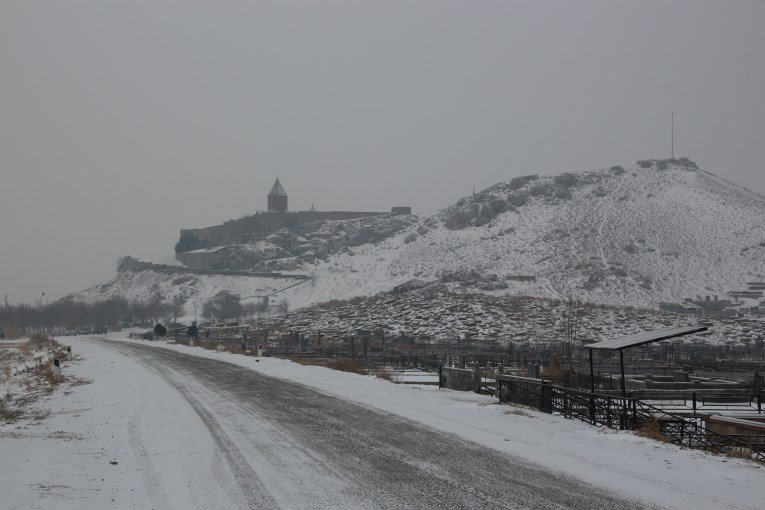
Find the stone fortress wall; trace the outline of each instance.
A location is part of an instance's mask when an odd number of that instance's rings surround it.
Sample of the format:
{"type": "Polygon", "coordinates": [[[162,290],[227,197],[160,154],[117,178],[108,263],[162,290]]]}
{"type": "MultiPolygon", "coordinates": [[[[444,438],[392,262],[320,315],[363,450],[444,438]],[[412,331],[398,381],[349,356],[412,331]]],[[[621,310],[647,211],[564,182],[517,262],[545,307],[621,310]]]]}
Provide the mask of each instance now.
{"type": "MultiPolygon", "coordinates": [[[[312,205],[310,211],[287,212],[288,198],[286,191],[277,178],[268,195],[268,212],[261,212],[238,219],[227,221],[220,225],[196,229],[181,229],[179,242],[176,246],[176,259],[190,268],[201,269],[209,268],[213,263],[217,252],[224,247],[237,244],[251,242],[285,228],[297,230],[311,229],[310,225],[328,221],[350,220],[389,214],[385,212],[337,211],[316,211],[312,205]]],[[[392,207],[390,215],[411,214],[411,207],[392,207]]]]}
{"type": "Polygon", "coordinates": [[[247,241],[251,234],[274,232],[283,228],[294,227],[318,221],[346,220],[388,214],[383,212],[333,211],[300,211],[298,212],[275,212],[259,213],[244,218],[227,221],[220,225],[196,229],[181,229],[180,235],[188,234],[192,235],[197,239],[206,243],[210,247],[223,246],[247,241]]]}
{"type": "Polygon", "coordinates": [[[264,272],[212,269],[206,266],[200,267],[189,266],[188,267],[153,263],[139,260],[130,256],[126,256],[119,259],[117,271],[118,273],[150,271],[165,274],[186,274],[209,275],[240,276],[305,280],[311,277],[303,274],[285,274],[278,272],[264,272]]]}

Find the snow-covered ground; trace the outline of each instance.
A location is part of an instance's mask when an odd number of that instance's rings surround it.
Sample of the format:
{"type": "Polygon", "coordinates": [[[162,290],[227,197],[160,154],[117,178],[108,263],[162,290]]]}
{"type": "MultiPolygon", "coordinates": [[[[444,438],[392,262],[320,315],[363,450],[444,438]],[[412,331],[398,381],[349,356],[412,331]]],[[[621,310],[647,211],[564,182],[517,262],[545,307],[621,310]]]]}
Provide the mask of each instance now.
{"type": "MultiPolygon", "coordinates": [[[[40,404],[51,408],[51,416],[42,421],[25,421],[0,427],[0,492],[4,508],[211,508],[238,507],[233,476],[222,470],[218,478],[210,478],[210,468],[217,462],[213,439],[197,414],[176,387],[169,385],[157,372],[94,339],[69,339],[79,360],[66,368],[67,374],[93,382],[57,392],[40,404]]],[[[273,377],[314,388],[329,395],[410,420],[439,431],[451,433],[497,451],[524,458],[548,468],[644,502],[668,508],[761,508],[764,492],[765,470],[757,464],[659,443],[624,432],[615,432],[517,407],[496,404],[494,398],[418,385],[397,385],[380,379],[296,364],[275,358],[255,358],[157,342],[146,342],[142,345],[225,361],[273,377]]],[[[237,406],[221,403],[227,414],[216,417],[220,420],[238,422],[237,406]]],[[[191,393],[204,391],[179,374],[181,386],[185,380],[191,393]]],[[[135,344],[118,332],[108,337],[135,344]]]]}
{"type": "Polygon", "coordinates": [[[82,380],[74,386],[65,383],[52,395],[36,403],[34,407],[51,412],[44,420],[25,420],[0,426],[0,507],[11,510],[21,509],[186,508],[232,508],[232,492],[227,478],[211,479],[208,468],[215,463],[213,442],[204,428],[190,426],[198,417],[181,395],[166,386],[158,375],[137,363],[123,363],[124,357],[88,341],[74,339],[66,341],[74,348],[76,360],[64,369],[65,378],[82,380]]]}
{"type": "Polygon", "coordinates": [[[32,404],[40,398],[54,391],[59,380],[59,370],[52,365],[54,357],[59,359],[60,363],[65,363],[68,356],[63,345],[40,336],[30,339],[25,337],[13,340],[0,340],[0,419],[27,415],[27,417],[44,417],[45,413],[33,408],[32,404]]]}
{"type": "MultiPolygon", "coordinates": [[[[288,246],[319,247],[327,253],[310,261],[298,261],[295,272],[315,276],[310,283],[273,295],[276,300],[287,299],[293,309],[329,300],[376,294],[413,279],[446,284],[450,290],[561,298],[572,292],[589,302],[624,306],[657,307],[660,301],[675,302],[698,295],[724,295],[728,291],[746,289],[746,282],[765,280],[765,198],[696,168],[692,161],[650,161],[628,167],[553,176],[532,176],[494,185],[443,210],[391,226],[392,218],[375,218],[379,226],[365,224],[366,219],[327,223],[323,232],[301,236],[284,231],[242,248],[283,253],[288,246]],[[508,281],[508,287],[464,282],[458,275],[471,272],[498,275],[501,284],[507,275],[536,276],[533,282],[508,281]],[[346,238],[358,234],[361,224],[369,234],[350,246],[346,238]]],[[[135,274],[120,274],[113,280],[73,295],[75,299],[90,301],[117,295],[147,299],[160,293],[169,301],[179,295],[187,298],[187,313],[223,288],[244,296],[273,294],[282,282],[260,278],[221,276],[200,276],[190,279],[150,272],[135,274]]]]}

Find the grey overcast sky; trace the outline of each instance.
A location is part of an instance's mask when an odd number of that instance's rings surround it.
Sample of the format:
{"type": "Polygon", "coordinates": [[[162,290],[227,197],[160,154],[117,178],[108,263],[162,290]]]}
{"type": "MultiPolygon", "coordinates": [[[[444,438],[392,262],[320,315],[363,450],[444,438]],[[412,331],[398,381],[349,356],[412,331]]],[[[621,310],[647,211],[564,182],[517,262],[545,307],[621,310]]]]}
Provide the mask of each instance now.
{"type": "Polygon", "coordinates": [[[762,149],[765,136],[765,1],[394,1],[190,1],[66,1],[0,0],[0,294],[7,293],[11,302],[33,301],[43,292],[53,299],[112,277],[118,256],[129,254],[151,260],[171,256],[180,228],[212,225],[265,207],[265,195],[278,173],[290,196],[290,209],[385,210],[394,205],[409,205],[421,212],[444,207],[472,191],[518,175],[601,168],[645,158],[670,156],[670,111],[676,118],[676,153],[759,193],[765,193],[762,149]]]}

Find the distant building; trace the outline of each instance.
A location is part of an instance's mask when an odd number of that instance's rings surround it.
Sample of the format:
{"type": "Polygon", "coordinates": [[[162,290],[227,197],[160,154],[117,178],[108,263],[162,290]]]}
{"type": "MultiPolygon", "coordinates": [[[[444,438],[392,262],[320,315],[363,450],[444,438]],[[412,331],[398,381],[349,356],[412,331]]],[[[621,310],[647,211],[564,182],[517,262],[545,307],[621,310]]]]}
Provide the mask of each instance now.
{"type": "Polygon", "coordinates": [[[286,212],[288,208],[288,196],[286,191],[277,177],[277,178],[270,191],[267,198],[268,212],[286,212]]]}
{"type": "MultiPolygon", "coordinates": [[[[260,212],[237,219],[227,221],[222,224],[203,228],[181,229],[179,241],[176,245],[176,259],[189,267],[202,269],[209,268],[212,264],[217,248],[237,243],[254,242],[280,229],[295,229],[303,232],[314,232],[323,221],[341,221],[369,217],[382,216],[388,214],[384,212],[354,211],[317,211],[313,203],[309,211],[288,212],[288,195],[278,177],[267,195],[268,212],[260,212]]],[[[411,207],[395,207],[390,211],[394,214],[411,214],[411,207]]]]}

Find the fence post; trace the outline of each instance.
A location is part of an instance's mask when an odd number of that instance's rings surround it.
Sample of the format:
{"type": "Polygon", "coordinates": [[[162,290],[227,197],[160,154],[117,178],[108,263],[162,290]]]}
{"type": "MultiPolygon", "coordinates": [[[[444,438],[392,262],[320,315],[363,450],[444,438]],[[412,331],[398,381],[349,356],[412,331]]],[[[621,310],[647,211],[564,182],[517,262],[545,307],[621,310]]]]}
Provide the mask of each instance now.
{"type": "Polygon", "coordinates": [[[608,427],[611,428],[612,423],[611,422],[611,397],[607,395],[606,400],[606,422],[608,427]]]}
{"type": "Polygon", "coordinates": [[[632,427],[633,429],[637,427],[637,404],[635,399],[631,399],[632,409],[632,416],[633,414],[632,421],[632,427]]]}
{"type": "Polygon", "coordinates": [[[692,403],[693,415],[696,416],[697,408],[697,396],[695,390],[692,394],[692,403]]]}
{"type": "Polygon", "coordinates": [[[757,402],[758,414],[761,414],[762,412],[762,392],[759,392],[757,398],[757,402]]]}
{"type": "Polygon", "coordinates": [[[56,381],[61,381],[62,378],[61,367],[59,359],[53,358],[52,360],[51,367],[55,377],[56,381]]]}
{"type": "Polygon", "coordinates": [[[438,380],[439,389],[443,387],[442,382],[442,373],[443,365],[439,365],[438,370],[438,376],[439,382],[438,380]]]}
{"type": "Polygon", "coordinates": [[[539,410],[543,412],[549,413],[553,413],[553,389],[551,384],[542,380],[540,387],[539,410]]]}
{"type": "Polygon", "coordinates": [[[630,423],[631,399],[633,397],[627,397],[622,402],[622,414],[621,412],[622,420],[622,430],[631,430],[630,423]]]}
{"type": "Polygon", "coordinates": [[[596,418],[595,401],[595,397],[594,393],[590,393],[589,398],[589,411],[591,422],[594,426],[596,423],[596,418]]]}
{"type": "Polygon", "coordinates": [[[543,410],[544,388],[544,381],[541,381],[539,391],[538,410],[541,411],[543,410]]]}

